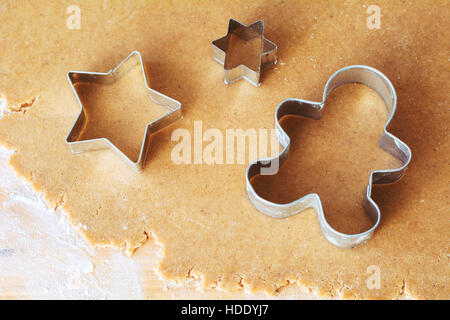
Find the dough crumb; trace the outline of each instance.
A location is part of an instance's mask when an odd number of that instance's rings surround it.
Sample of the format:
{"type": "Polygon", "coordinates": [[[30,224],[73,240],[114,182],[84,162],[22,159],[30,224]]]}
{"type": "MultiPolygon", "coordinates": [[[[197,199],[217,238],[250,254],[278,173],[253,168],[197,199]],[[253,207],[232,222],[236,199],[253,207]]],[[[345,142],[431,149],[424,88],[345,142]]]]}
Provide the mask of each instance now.
{"type": "Polygon", "coordinates": [[[28,108],[32,107],[39,97],[40,96],[36,96],[29,100],[21,103],[15,106],[8,107],[7,109],[11,112],[21,112],[24,114],[27,112],[28,108]]]}

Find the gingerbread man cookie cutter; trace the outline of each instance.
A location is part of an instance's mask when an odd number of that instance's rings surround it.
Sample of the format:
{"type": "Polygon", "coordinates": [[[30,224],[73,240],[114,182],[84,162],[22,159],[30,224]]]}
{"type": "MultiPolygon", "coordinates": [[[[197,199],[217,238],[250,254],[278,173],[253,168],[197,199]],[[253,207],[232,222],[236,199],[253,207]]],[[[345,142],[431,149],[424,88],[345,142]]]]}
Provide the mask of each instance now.
{"type": "Polygon", "coordinates": [[[66,138],[66,143],[70,148],[73,153],[80,153],[90,151],[105,149],[111,149],[117,154],[133,169],[138,172],[141,172],[149,149],[150,141],[150,136],[160,130],[170,125],[182,117],[181,108],[181,103],[158,92],[150,88],[148,84],[147,77],[141,54],[137,51],[133,51],[130,55],[121,62],[116,68],[105,73],[77,71],[69,71],[67,75],[69,81],[81,109],[79,114],[66,138]],[[134,161],[113,144],[108,138],[100,138],[85,140],[79,139],[87,125],[88,121],[86,113],[86,109],[81,100],[76,89],[77,83],[101,83],[105,84],[114,82],[136,65],[140,65],[146,87],[150,100],[157,104],[164,106],[168,109],[167,113],[161,117],[151,122],[146,126],[138,159],[134,161]]]}
{"type": "Polygon", "coordinates": [[[223,65],[225,73],[224,81],[226,84],[230,84],[242,78],[259,87],[260,83],[261,73],[262,69],[277,63],[277,58],[276,54],[277,50],[277,46],[272,42],[268,40],[264,37],[264,22],[260,20],[248,26],[242,24],[234,19],[230,19],[228,29],[227,35],[212,42],[213,52],[213,59],[223,65]],[[227,58],[227,53],[232,47],[233,37],[236,37],[246,42],[250,42],[256,39],[261,39],[261,45],[258,64],[257,68],[253,68],[244,64],[232,62],[227,58]]]}
{"type": "Polygon", "coordinates": [[[386,184],[395,182],[402,178],[411,160],[412,153],[409,147],[399,139],[386,130],[395,113],[397,101],[395,89],[387,77],[379,71],[367,66],[355,65],[344,67],[331,76],[325,86],[322,102],[315,102],[298,99],[287,99],[280,103],[275,114],[275,128],[279,142],[284,147],[279,155],[271,158],[257,160],[249,165],[246,172],[246,182],[248,197],[256,208],[262,213],[275,218],[286,218],[299,213],[309,208],[314,208],[317,213],[320,226],[325,237],[336,246],[343,248],[351,248],[361,245],[371,238],[381,219],[381,212],[378,206],[371,197],[372,184],[386,184]],[[335,88],[348,83],[360,83],[373,89],[383,98],[388,110],[388,119],[385,125],[379,144],[381,148],[400,160],[402,166],[396,169],[376,170],[371,172],[364,200],[364,210],[374,224],[368,231],[357,234],[344,234],[331,227],[325,217],[320,198],[318,194],[309,194],[290,203],[280,204],[269,201],[258,195],[251,184],[251,179],[260,174],[275,174],[283,163],[287,160],[290,147],[290,138],[281,126],[280,121],[284,116],[291,115],[308,117],[316,120],[321,118],[326,98],[335,88]]]}

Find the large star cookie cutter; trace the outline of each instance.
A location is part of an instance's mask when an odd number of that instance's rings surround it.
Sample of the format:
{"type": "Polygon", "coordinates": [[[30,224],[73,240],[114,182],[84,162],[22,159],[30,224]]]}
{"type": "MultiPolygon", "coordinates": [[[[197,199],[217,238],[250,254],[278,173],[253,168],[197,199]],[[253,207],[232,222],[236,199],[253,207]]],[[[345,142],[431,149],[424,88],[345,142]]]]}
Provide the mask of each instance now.
{"type": "Polygon", "coordinates": [[[269,66],[277,63],[277,46],[272,42],[268,40],[264,37],[264,22],[260,20],[248,26],[242,24],[234,19],[230,19],[228,29],[227,35],[212,42],[213,52],[213,59],[224,66],[225,74],[224,80],[227,85],[243,78],[256,86],[260,86],[261,70],[269,66]],[[259,48],[259,60],[256,66],[248,66],[239,62],[230,60],[228,55],[229,51],[233,49],[233,36],[247,43],[250,43],[255,40],[261,40],[261,47],[259,48]]]}
{"type": "Polygon", "coordinates": [[[114,69],[106,73],[75,71],[68,72],[68,79],[81,109],[79,114],[66,138],[66,142],[73,153],[78,153],[109,148],[121,157],[132,168],[138,172],[141,172],[149,149],[150,140],[150,136],[160,130],[170,125],[182,117],[181,110],[181,103],[158,92],[152,89],[148,86],[147,77],[140,52],[134,51],[126,58],[114,69]],[[134,161],[130,158],[106,138],[99,138],[87,140],[78,140],[86,126],[88,121],[84,106],[77,92],[76,87],[77,83],[113,83],[123,75],[136,66],[140,65],[144,79],[145,86],[148,90],[149,97],[153,102],[166,107],[168,110],[167,114],[149,123],[146,127],[138,159],[134,161]]]}
{"type": "Polygon", "coordinates": [[[278,107],[275,114],[275,127],[278,139],[283,147],[282,152],[276,157],[258,160],[250,164],[246,173],[246,183],[248,196],[252,203],[260,212],[275,218],[285,218],[299,213],[308,208],[314,208],[318,215],[319,224],[324,235],[331,243],[342,248],[352,248],[362,244],[371,238],[380,221],[381,215],[380,209],[371,197],[372,184],[384,184],[396,182],[403,176],[412,156],[410,148],[403,142],[388,132],[387,128],[395,113],[397,101],[396,93],[392,84],[386,76],[376,69],[366,66],[355,65],[346,67],[337,71],[328,81],[325,87],[322,102],[314,102],[297,99],[286,99],[278,107]],[[319,195],[315,194],[309,194],[297,200],[287,204],[280,204],[269,201],[258,195],[251,184],[251,178],[261,174],[275,174],[280,166],[285,162],[288,156],[290,145],[290,138],[280,125],[281,118],[288,115],[302,116],[317,119],[322,118],[323,108],[327,97],[335,88],[348,83],[360,83],[373,89],[383,98],[388,110],[388,118],[379,144],[381,148],[385,150],[401,161],[402,166],[395,169],[371,171],[369,182],[365,196],[364,207],[366,213],[374,224],[369,230],[358,234],[346,234],[339,232],[331,227],[326,220],[319,195]]]}

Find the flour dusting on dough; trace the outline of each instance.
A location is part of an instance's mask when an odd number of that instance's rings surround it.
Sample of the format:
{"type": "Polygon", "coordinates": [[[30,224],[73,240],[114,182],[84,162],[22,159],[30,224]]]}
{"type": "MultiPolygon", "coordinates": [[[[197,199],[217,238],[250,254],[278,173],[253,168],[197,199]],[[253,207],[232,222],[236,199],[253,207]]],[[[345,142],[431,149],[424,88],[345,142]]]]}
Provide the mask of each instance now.
{"type": "Polygon", "coordinates": [[[23,181],[16,176],[12,169],[7,164],[8,158],[14,152],[0,148],[0,234],[0,262],[2,267],[1,275],[5,280],[0,282],[0,298],[28,297],[49,299],[54,298],[96,299],[111,298],[142,298],[139,277],[139,267],[132,259],[112,250],[105,255],[101,253],[99,258],[99,251],[90,247],[77,233],[62,213],[48,209],[41,197],[35,192],[23,181]]]}

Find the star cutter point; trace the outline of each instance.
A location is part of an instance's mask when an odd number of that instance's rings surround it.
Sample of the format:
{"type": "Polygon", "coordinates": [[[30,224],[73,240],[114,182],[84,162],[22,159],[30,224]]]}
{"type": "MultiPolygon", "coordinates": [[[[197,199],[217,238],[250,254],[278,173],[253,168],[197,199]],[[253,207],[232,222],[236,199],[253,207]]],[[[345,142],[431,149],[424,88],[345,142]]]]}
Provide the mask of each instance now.
{"type": "Polygon", "coordinates": [[[68,134],[65,141],[73,153],[80,153],[90,151],[106,149],[110,149],[120,156],[129,166],[137,172],[141,172],[145,162],[149,148],[150,142],[150,136],[160,130],[170,125],[182,117],[181,108],[181,103],[150,88],[147,80],[147,76],[142,59],[141,55],[138,51],[134,51],[123,60],[117,67],[105,73],[78,71],[69,71],[67,75],[70,84],[81,109],[79,114],[68,134]],[[107,138],[99,138],[84,140],[78,140],[87,126],[88,120],[85,112],[86,107],[81,100],[76,89],[76,83],[108,83],[115,82],[122,74],[139,65],[144,78],[144,82],[150,98],[155,103],[167,107],[168,112],[159,118],[148,123],[145,130],[138,159],[134,161],[123,152],[107,138]]]}
{"type": "Polygon", "coordinates": [[[371,197],[373,184],[386,184],[393,183],[402,178],[411,160],[412,155],[410,147],[386,130],[396,111],[397,97],[394,87],[387,77],[379,71],[371,67],[360,65],[355,65],[342,68],[330,77],[324,88],[322,102],[315,102],[298,99],[286,99],[280,103],[275,113],[275,128],[278,139],[283,148],[280,154],[271,158],[257,160],[249,165],[246,172],[246,182],[248,197],[257,210],[264,214],[274,218],[286,218],[300,213],[308,208],[312,208],[316,211],[321,229],[326,239],[336,246],[343,248],[352,248],[363,244],[371,238],[381,219],[381,210],[371,197]],[[290,138],[281,126],[280,121],[284,116],[302,116],[318,120],[322,117],[324,104],[328,96],[334,89],[348,83],[357,83],[365,85],[374,90],[383,98],[388,110],[388,118],[379,142],[380,147],[398,159],[402,165],[396,169],[376,170],[371,172],[363,204],[366,213],[374,224],[370,229],[358,234],[344,234],[332,228],[326,220],[319,195],[314,193],[308,194],[290,203],[284,204],[275,203],[261,197],[253,188],[251,180],[259,174],[272,175],[276,173],[281,165],[287,160],[290,147],[290,138]]]}
{"type": "Polygon", "coordinates": [[[227,85],[243,78],[256,86],[261,85],[261,71],[265,68],[277,63],[277,47],[275,44],[264,37],[264,22],[260,20],[247,26],[244,25],[234,19],[230,19],[228,29],[227,35],[212,42],[213,54],[213,59],[223,65],[225,74],[224,81],[227,85]],[[255,68],[242,63],[229,63],[228,54],[232,47],[232,37],[236,37],[245,42],[250,42],[256,39],[261,39],[261,43],[258,60],[259,58],[258,64],[255,68]]]}

